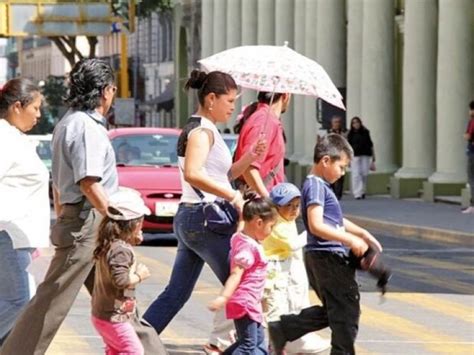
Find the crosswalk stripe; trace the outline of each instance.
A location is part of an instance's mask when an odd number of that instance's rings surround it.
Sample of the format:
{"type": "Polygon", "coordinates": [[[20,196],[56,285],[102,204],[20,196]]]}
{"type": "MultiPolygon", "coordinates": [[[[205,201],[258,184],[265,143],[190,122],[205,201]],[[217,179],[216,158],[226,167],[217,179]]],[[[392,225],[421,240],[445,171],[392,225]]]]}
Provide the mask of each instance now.
{"type": "Polygon", "coordinates": [[[397,337],[403,337],[409,339],[416,338],[428,350],[433,353],[469,354],[473,351],[472,343],[467,343],[460,339],[450,336],[444,334],[411,321],[398,316],[375,310],[366,306],[362,306],[362,321],[375,328],[383,329],[397,335],[397,337]]]}
{"type": "MultiPolygon", "coordinates": [[[[211,294],[215,296],[217,295],[221,288],[214,285],[205,281],[201,281],[202,279],[197,283],[196,290],[192,293],[195,295],[201,300],[203,300],[207,303],[211,298],[205,295],[211,294]],[[199,290],[199,286],[205,288],[204,290],[199,290]]],[[[166,269],[168,274],[171,272],[172,268],[162,262],[158,261],[158,260],[147,257],[142,254],[138,258],[147,264],[155,264],[159,268],[166,269]]],[[[358,354],[370,355],[373,353],[368,350],[364,348],[359,345],[356,345],[356,349],[358,354]]],[[[176,254],[171,251],[167,249],[167,252],[171,254],[176,254]]]]}
{"type": "MultiPolygon", "coordinates": [[[[364,348],[370,344],[385,343],[401,344],[408,343],[417,344],[426,349],[426,353],[474,354],[474,345],[472,341],[463,341],[454,336],[446,335],[439,331],[402,317],[381,311],[362,305],[362,312],[361,325],[386,332],[394,335],[394,339],[388,340],[376,340],[366,339],[357,341],[356,348],[358,354],[376,354],[364,348]]],[[[470,324],[474,323],[474,315],[471,307],[441,298],[419,293],[398,293],[390,292],[386,298],[399,302],[418,306],[423,309],[449,316],[470,324]]],[[[84,336],[75,331],[73,327],[68,324],[64,323],[47,353],[57,355],[76,353],[79,348],[82,353],[97,353],[97,336],[84,336]]],[[[472,286],[467,283],[446,278],[435,278],[430,274],[417,270],[405,269],[399,270],[395,272],[404,275],[409,275],[411,279],[427,284],[438,286],[444,289],[450,289],[465,294],[472,294],[472,286]]],[[[162,261],[146,256],[144,252],[151,256],[148,250],[138,248],[137,253],[137,259],[152,267],[153,271],[151,280],[167,280],[172,270],[172,261],[162,261]]],[[[200,303],[206,304],[222,288],[216,283],[212,283],[201,277],[193,293],[200,303]]],[[[462,270],[460,265],[455,269],[456,263],[411,257],[394,257],[407,262],[422,265],[463,272],[472,275],[469,270],[462,270]]],[[[187,345],[203,344],[207,339],[200,338],[193,344],[189,338],[185,338],[172,327],[167,327],[161,337],[167,342],[178,345],[187,345]]],[[[176,255],[176,248],[162,248],[171,256],[176,255]]],[[[87,291],[82,287],[81,295],[89,297],[87,291]]]]}
{"type": "Polygon", "coordinates": [[[474,311],[472,308],[453,302],[441,298],[419,293],[394,293],[390,292],[386,297],[390,300],[394,300],[418,306],[422,308],[458,319],[468,323],[474,323],[474,311]]]}
{"type": "Polygon", "coordinates": [[[461,273],[467,274],[474,277],[474,269],[472,265],[468,265],[446,261],[429,258],[425,258],[418,256],[395,256],[391,257],[406,262],[430,267],[435,268],[455,271],[461,273]]]}
{"type": "MultiPolygon", "coordinates": [[[[376,311],[364,306],[361,322],[375,328],[387,330],[399,336],[401,335],[406,338],[411,339],[415,336],[420,344],[435,353],[442,352],[458,353],[459,354],[472,352],[472,343],[464,342],[452,337],[448,337],[426,328],[420,325],[397,316],[393,316],[380,311],[376,311]]],[[[470,320],[466,314],[473,313],[468,308],[453,302],[446,301],[430,296],[417,294],[415,298],[411,293],[399,293],[388,296],[403,302],[410,303],[416,303],[425,308],[435,311],[444,313],[462,320],[470,320]]],[[[469,285],[457,282],[433,280],[431,276],[422,272],[416,271],[408,271],[402,270],[402,274],[408,274],[415,277],[425,283],[434,284],[441,287],[447,287],[454,288],[458,291],[465,291],[472,289],[469,285]]],[[[361,354],[369,354],[370,352],[362,347],[357,343],[357,352],[361,354]]],[[[176,253],[176,249],[167,249],[166,252],[172,255],[176,253]]],[[[212,291],[198,291],[198,293],[207,294],[212,291]]],[[[411,340],[401,340],[393,342],[403,343],[411,340]]],[[[364,345],[372,341],[363,341],[364,345]]],[[[447,264],[442,266],[446,269],[447,264]]]]}
{"type": "Polygon", "coordinates": [[[440,277],[434,277],[431,274],[416,270],[398,269],[394,272],[394,277],[396,277],[396,274],[402,274],[410,276],[410,278],[419,282],[439,287],[446,290],[451,290],[457,293],[466,294],[471,294],[473,289],[472,285],[464,282],[453,280],[452,278],[440,277]]]}
{"type": "MultiPolygon", "coordinates": [[[[49,347],[46,354],[63,355],[68,355],[72,353],[78,349],[85,353],[92,352],[93,350],[90,343],[82,336],[70,325],[65,322],[64,321],[53,341],[49,347]]],[[[86,293],[88,291],[82,291],[86,293]]],[[[92,337],[95,339],[98,337],[92,337]]]]}

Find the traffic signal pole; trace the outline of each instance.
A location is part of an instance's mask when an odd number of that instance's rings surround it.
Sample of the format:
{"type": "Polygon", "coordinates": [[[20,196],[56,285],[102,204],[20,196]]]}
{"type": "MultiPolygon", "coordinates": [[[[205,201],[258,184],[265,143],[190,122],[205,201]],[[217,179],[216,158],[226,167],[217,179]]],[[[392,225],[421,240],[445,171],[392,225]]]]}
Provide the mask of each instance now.
{"type": "Polygon", "coordinates": [[[120,34],[121,41],[120,62],[120,85],[119,92],[121,98],[129,98],[129,86],[128,63],[128,44],[127,35],[123,30],[120,34]]]}

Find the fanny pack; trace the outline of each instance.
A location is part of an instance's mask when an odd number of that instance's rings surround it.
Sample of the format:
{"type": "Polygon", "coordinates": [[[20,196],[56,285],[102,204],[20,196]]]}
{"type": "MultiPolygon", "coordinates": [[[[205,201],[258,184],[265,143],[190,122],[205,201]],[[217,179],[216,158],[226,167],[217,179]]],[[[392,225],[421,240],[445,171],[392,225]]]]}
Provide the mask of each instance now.
{"type": "MultiPolygon", "coordinates": [[[[228,201],[219,197],[214,202],[208,202],[203,205],[204,222],[204,226],[213,233],[230,236],[236,232],[239,218],[239,214],[236,208],[228,201]]],[[[193,189],[202,201],[204,199],[204,194],[198,189],[192,186],[193,189]]]]}

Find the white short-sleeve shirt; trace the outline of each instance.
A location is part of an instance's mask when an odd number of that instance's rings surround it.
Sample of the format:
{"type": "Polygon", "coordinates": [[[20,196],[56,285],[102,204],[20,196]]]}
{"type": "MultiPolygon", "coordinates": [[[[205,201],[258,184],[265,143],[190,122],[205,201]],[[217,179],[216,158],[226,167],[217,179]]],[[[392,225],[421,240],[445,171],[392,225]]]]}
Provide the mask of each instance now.
{"type": "Polygon", "coordinates": [[[49,247],[50,213],[48,190],[49,173],[46,167],[37,154],[35,144],[28,139],[28,137],[4,119],[0,119],[0,197],[0,230],[5,230],[11,237],[14,248],[39,247],[49,247]]]}

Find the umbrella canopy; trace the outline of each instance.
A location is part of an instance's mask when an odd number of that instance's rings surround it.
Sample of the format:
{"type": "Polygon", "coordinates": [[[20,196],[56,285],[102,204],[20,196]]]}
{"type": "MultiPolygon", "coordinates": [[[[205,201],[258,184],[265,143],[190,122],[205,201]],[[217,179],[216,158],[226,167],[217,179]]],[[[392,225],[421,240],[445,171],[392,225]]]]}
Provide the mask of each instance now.
{"type": "Polygon", "coordinates": [[[287,47],[287,45],[281,46],[273,46],[259,45],[257,46],[242,46],[229,49],[198,61],[204,70],[208,72],[217,70],[230,74],[241,87],[248,88],[261,91],[298,94],[314,96],[345,110],[341,95],[325,70],[316,62],[287,47]]]}

